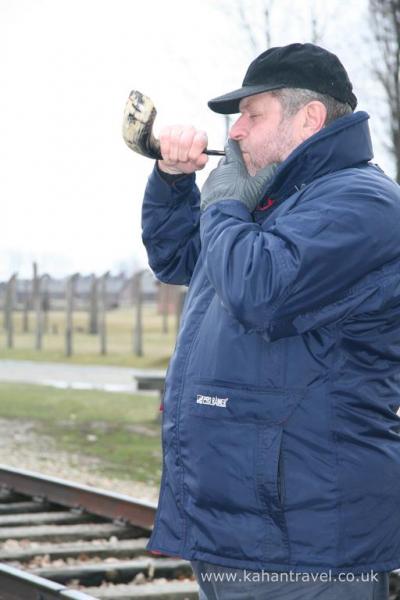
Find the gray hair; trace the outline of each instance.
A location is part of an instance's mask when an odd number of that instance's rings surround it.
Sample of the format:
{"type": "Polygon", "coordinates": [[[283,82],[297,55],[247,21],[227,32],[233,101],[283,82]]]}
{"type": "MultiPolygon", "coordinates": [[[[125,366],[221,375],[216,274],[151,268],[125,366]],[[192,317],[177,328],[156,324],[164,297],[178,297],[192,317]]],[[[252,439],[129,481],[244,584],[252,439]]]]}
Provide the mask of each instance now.
{"type": "Polygon", "coordinates": [[[349,104],[341,102],[330,96],[306,89],[296,88],[283,88],[270,92],[280,101],[283,111],[284,117],[288,118],[293,116],[303,107],[308,103],[312,101],[319,101],[327,108],[327,114],[324,126],[341,117],[354,112],[349,104]]]}

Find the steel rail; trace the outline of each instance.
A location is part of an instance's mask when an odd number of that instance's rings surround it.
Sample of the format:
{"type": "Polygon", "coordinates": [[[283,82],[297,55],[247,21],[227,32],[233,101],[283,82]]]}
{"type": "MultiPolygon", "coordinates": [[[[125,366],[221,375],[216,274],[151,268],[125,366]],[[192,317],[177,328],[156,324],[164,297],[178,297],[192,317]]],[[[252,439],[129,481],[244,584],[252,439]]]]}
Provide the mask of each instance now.
{"type": "Polygon", "coordinates": [[[62,585],[42,578],[0,563],[0,579],[1,583],[0,596],[0,600],[96,600],[95,598],[79,591],[69,589],[62,585]]]}
{"type": "Polygon", "coordinates": [[[195,600],[198,596],[198,584],[194,581],[190,563],[181,559],[158,557],[143,558],[157,507],[153,503],[139,501],[126,496],[97,489],[33,472],[0,465],[0,543],[2,547],[0,562],[0,600],[86,600],[136,598],[159,600],[195,600]],[[57,563],[57,556],[64,558],[57,563]],[[13,541],[9,549],[7,543],[13,541]],[[37,503],[41,510],[37,511],[37,503]]]}
{"type": "Polygon", "coordinates": [[[82,509],[95,515],[131,524],[140,528],[150,530],[153,526],[156,508],[156,503],[146,502],[124,495],[82,485],[77,485],[62,479],[44,476],[38,473],[9,467],[0,464],[0,487],[33,497],[41,498],[60,505],[75,509],[82,509]]]}

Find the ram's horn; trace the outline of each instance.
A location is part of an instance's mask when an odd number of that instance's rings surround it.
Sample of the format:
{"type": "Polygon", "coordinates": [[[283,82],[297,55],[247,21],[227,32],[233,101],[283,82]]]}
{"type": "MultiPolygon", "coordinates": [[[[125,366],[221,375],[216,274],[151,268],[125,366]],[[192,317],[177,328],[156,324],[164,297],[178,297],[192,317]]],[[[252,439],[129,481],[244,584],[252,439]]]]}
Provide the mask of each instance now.
{"type": "MultiPolygon", "coordinates": [[[[158,140],[153,136],[153,126],[157,111],[151,99],[137,90],[133,90],[130,94],[124,111],[123,128],[123,137],[127,145],[134,151],[144,156],[154,159],[161,159],[160,145],[158,140]]],[[[205,149],[205,154],[222,156],[226,153],[224,151],[205,149]]]]}

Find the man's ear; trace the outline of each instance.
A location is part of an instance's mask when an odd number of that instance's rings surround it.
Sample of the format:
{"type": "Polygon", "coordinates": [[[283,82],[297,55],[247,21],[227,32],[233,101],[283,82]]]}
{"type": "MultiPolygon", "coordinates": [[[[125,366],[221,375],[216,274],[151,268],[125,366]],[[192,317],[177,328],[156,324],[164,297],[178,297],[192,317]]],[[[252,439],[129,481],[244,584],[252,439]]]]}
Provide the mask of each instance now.
{"type": "Polygon", "coordinates": [[[303,141],[323,128],[326,120],[327,114],[327,110],[323,103],[319,101],[312,101],[303,107],[303,121],[301,134],[303,139],[303,141]]]}

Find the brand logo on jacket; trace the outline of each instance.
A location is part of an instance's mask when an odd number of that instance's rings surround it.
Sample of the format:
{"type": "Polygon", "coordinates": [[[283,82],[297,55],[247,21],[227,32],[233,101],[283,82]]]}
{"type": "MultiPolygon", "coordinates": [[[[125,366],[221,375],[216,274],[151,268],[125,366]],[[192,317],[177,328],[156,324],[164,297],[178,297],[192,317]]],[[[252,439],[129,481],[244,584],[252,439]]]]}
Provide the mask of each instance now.
{"type": "Polygon", "coordinates": [[[216,396],[211,396],[197,395],[197,400],[195,401],[199,404],[209,405],[214,406],[226,408],[226,405],[229,399],[230,398],[220,398],[216,396]]]}

